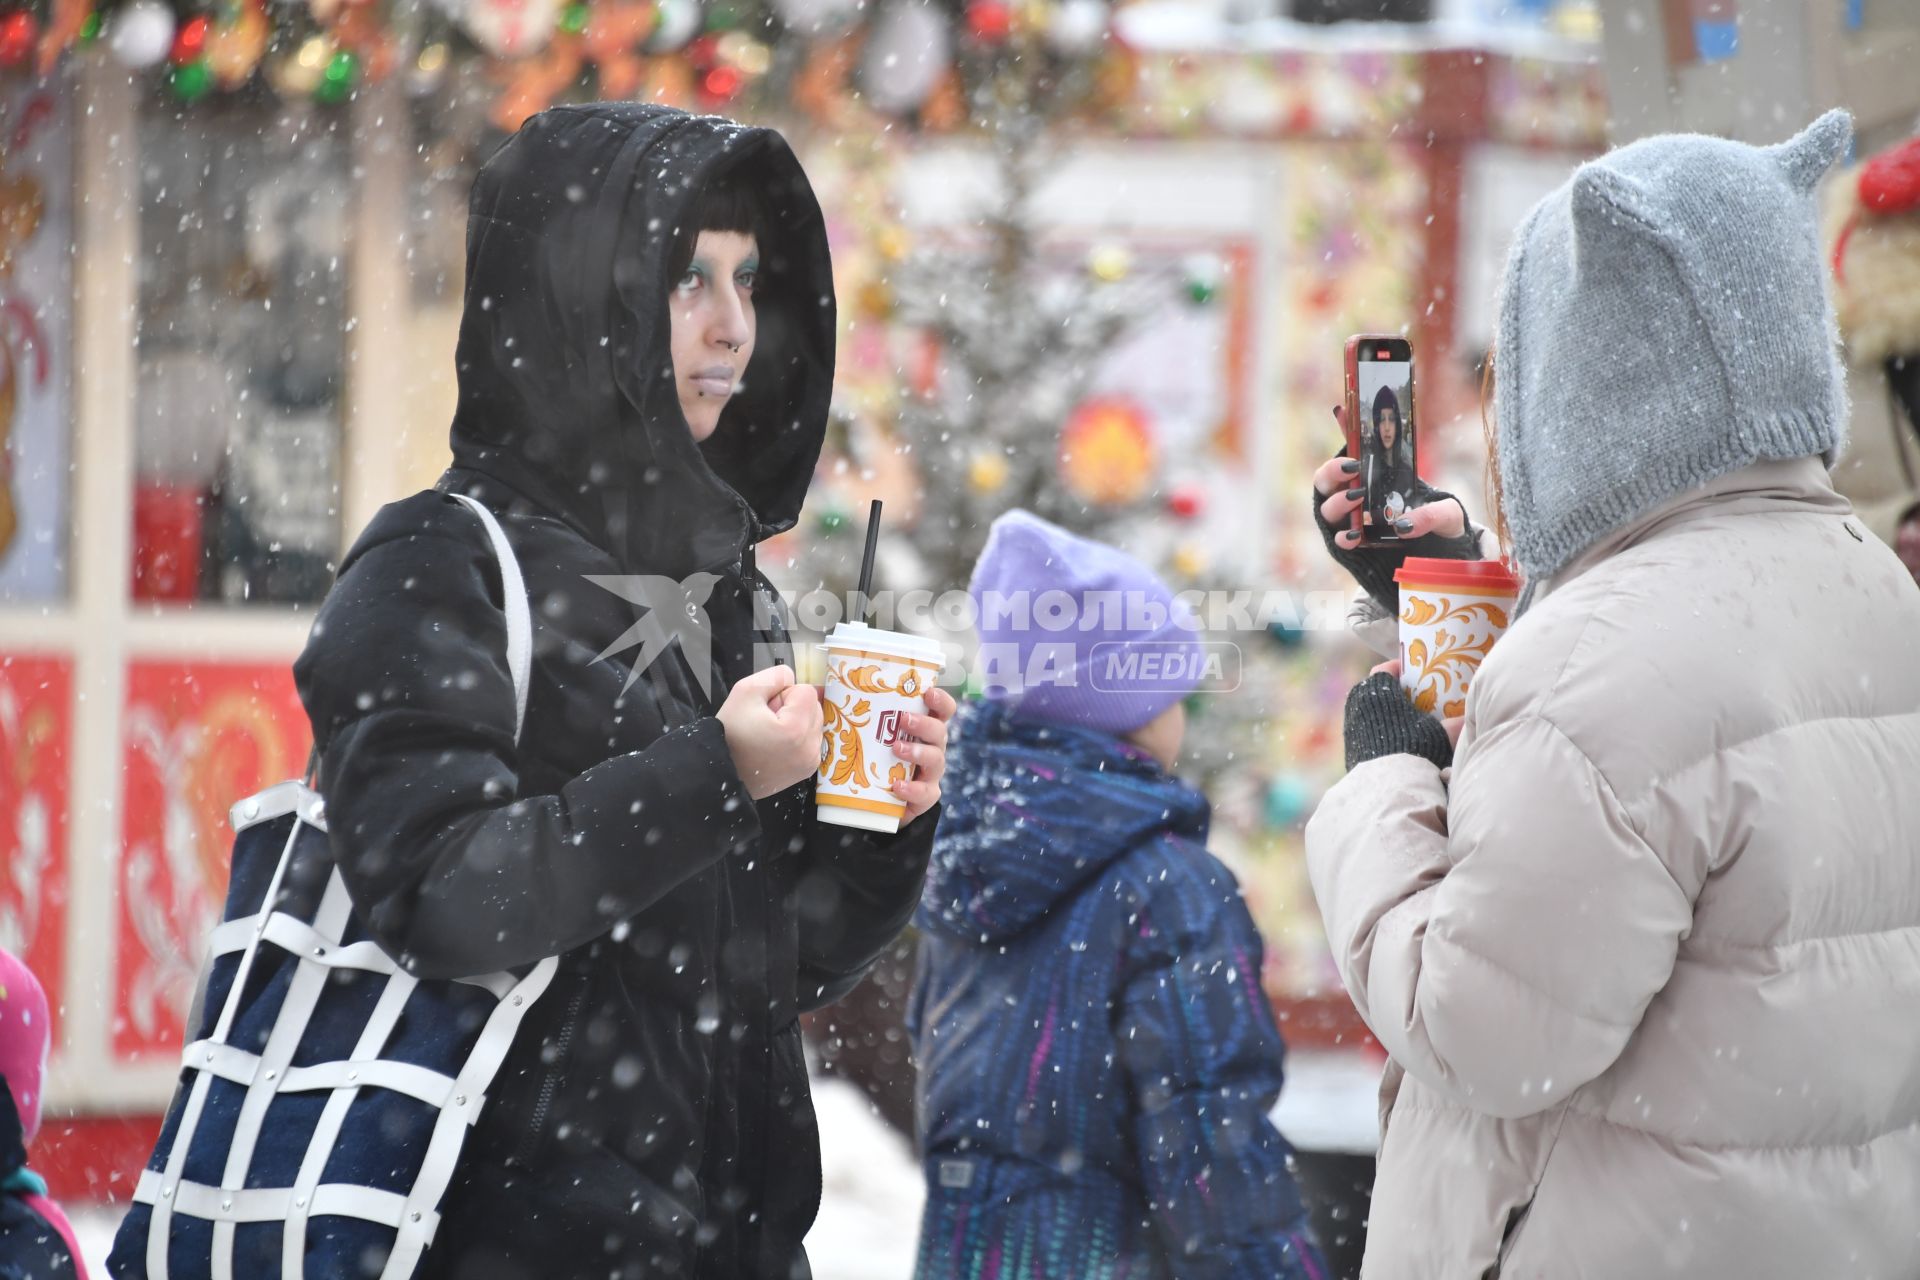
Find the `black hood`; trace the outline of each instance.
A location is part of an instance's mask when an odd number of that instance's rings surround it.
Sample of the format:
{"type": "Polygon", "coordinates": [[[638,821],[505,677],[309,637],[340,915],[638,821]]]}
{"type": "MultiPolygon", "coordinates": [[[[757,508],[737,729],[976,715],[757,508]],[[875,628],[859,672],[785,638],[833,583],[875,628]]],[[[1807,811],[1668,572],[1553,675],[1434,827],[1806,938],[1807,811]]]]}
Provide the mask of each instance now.
{"type": "Polygon", "coordinates": [[[752,544],[794,525],[823,443],[834,371],[835,308],[828,247],[819,203],[784,138],[772,131],[649,104],[607,103],[554,108],[533,117],[479,170],[470,201],[465,299],[457,350],[459,404],[450,433],[455,466],[480,472],[560,515],[630,572],[679,576],[732,566],[752,544]],[[679,406],[671,365],[668,301],[674,247],[698,232],[682,222],[702,185],[735,170],[748,175],[770,211],[756,300],[758,338],[742,385],[707,442],[695,443],[679,406]]]}

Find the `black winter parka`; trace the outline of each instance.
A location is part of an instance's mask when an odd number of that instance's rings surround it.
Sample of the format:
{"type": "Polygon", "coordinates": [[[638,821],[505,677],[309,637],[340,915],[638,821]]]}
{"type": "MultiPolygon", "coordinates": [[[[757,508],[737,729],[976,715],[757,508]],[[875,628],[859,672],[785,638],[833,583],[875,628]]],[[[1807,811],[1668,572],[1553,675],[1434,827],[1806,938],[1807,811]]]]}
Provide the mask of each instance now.
{"type": "Polygon", "coordinates": [[[801,169],[777,133],[647,105],[599,104],[539,114],[481,169],[471,203],[453,466],[433,489],[382,508],[347,554],[294,673],[317,740],[333,852],[370,932],[419,976],[454,978],[563,957],[555,983],[527,1018],[472,1133],[426,1268],[433,1277],[805,1277],[802,1241],[819,1205],[820,1160],[796,1015],[844,995],[905,925],[918,899],[938,810],[887,837],[820,824],[813,817],[812,780],[756,804],[734,769],[716,710],[734,681],[770,659],[790,658],[781,608],[753,562],[753,545],[796,521],[823,439],[833,366],[834,296],[821,213],[801,169]],[[677,403],[667,339],[671,252],[699,184],[739,166],[768,204],[754,357],[714,436],[696,445],[677,403]],[[678,642],[633,674],[638,649],[623,639],[645,610],[608,583],[640,575],[685,581],[713,625],[709,670],[697,673],[678,642]],[[501,581],[483,526],[451,493],[472,494],[499,516],[525,575],[535,645],[524,727],[516,743],[501,581]]]}

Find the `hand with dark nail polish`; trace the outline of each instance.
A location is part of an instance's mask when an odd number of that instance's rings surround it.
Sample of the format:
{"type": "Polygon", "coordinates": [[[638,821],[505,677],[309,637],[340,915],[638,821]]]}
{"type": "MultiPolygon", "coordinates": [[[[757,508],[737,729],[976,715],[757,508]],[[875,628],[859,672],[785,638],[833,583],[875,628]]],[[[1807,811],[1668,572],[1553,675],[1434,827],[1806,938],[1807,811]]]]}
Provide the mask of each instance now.
{"type": "Polygon", "coordinates": [[[1462,559],[1480,559],[1479,544],[1464,507],[1455,497],[1418,480],[1411,494],[1412,508],[1391,523],[1400,540],[1376,546],[1364,546],[1346,523],[1352,511],[1365,499],[1365,486],[1354,482],[1360,463],[1340,455],[1319,468],[1315,475],[1313,517],[1331,554],[1385,611],[1398,613],[1398,588],[1392,576],[1408,556],[1462,559]]]}

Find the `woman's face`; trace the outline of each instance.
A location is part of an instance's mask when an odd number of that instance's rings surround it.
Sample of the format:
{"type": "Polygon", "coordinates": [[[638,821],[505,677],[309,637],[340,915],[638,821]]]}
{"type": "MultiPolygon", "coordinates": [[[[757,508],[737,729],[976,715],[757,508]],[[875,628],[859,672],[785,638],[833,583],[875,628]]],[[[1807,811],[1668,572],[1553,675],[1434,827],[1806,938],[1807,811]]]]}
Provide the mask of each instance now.
{"type": "Polygon", "coordinates": [[[751,358],[756,334],[754,296],[758,271],[758,245],[751,234],[704,230],[699,233],[687,272],[670,293],[671,351],[678,399],[695,441],[705,441],[717,428],[722,410],[740,387],[740,379],[751,358]]]}
{"type": "Polygon", "coordinates": [[[1379,429],[1379,438],[1384,449],[1391,450],[1397,445],[1397,410],[1390,408],[1384,408],[1380,416],[1379,429]]]}

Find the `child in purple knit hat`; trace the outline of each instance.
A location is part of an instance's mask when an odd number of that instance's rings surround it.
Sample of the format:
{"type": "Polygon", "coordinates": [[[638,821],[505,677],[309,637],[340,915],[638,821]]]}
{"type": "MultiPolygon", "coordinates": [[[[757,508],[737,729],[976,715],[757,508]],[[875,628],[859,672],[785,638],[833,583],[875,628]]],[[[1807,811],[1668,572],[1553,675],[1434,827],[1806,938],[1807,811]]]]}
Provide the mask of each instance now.
{"type": "Polygon", "coordinates": [[[995,520],[971,581],[987,698],[1007,704],[1022,720],[1047,720],[1126,736],[1178,706],[1197,686],[1203,657],[1196,620],[1152,570],[1119,550],[1073,534],[1021,509],[995,520]]]}
{"type": "Polygon", "coordinates": [[[1288,1164],[1292,1149],[1268,1119],[1281,1085],[1283,1042],[1260,983],[1262,944],[1231,873],[1205,850],[1210,810],[1205,796],[1173,775],[1202,653],[1191,619],[1153,572],[1128,556],[1016,510],[996,521],[972,581],[989,696],[962,709],[950,754],[944,808],[918,919],[923,941],[908,1022],[921,1072],[917,1124],[928,1192],[915,1280],[957,1280],[991,1274],[1005,1280],[1323,1280],[1328,1275],[1288,1164]]]}

